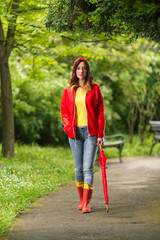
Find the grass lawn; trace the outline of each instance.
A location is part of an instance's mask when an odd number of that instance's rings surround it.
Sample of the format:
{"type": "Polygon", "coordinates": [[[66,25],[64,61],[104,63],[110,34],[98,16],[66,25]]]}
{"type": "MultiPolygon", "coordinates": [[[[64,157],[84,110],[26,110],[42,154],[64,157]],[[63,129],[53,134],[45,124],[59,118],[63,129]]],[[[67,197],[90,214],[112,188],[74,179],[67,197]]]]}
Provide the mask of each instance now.
{"type": "MultiPolygon", "coordinates": [[[[52,191],[57,189],[60,185],[70,183],[74,178],[74,164],[72,154],[70,148],[56,147],[44,147],[24,145],[20,146],[16,145],[15,150],[15,157],[13,158],[7,159],[0,157],[0,236],[7,231],[10,224],[14,219],[18,213],[27,208],[30,204],[38,198],[52,191]]],[[[151,147],[153,137],[149,136],[145,140],[143,145],[140,144],[140,140],[138,136],[134,137],[132,146],[129,143],[129,139],[128,135],[124,135],[125,139],[125,144],[122,153],[122,157],[148,155],[151,147]]],[[[119,151],[115,148],[109,148],[104,150],[108,158],[115,158],[119,157],[119,151]]],[[[157,144],[154,148],[152,155],[160,155],[160,144],[157,144]]]]}
{"type": "Polygon", "coordinates": [[[28,146],[16,146],[15,153],[15,157],[10,159],[0,158],[0,235],[7,230],[9,225],[13,221],[17,214],[29,206],[30,203],[34,201],[38,198],[49,192],[57,189],[59,185],[70,183],[74,178],[74,165],[71,152],[69,148],[51,148],[47,147],[43,148],[38,146],[28,146]]]}

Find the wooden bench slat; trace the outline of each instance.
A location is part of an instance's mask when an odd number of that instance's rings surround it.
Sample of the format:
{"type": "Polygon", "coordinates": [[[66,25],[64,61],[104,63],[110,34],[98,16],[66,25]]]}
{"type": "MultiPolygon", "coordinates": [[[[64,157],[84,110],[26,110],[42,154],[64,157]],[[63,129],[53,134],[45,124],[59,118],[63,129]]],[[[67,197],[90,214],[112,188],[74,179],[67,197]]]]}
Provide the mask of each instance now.
{"type": "Polygon", "coordinates": [[[112,146],[116,146],[124,144],[125,141],[123,140],[124,141],[120,140],[118,141],[110,142],[106,141],[103,146],[104,147],[106,147],[109,146],[107,147],[112,146]]]}

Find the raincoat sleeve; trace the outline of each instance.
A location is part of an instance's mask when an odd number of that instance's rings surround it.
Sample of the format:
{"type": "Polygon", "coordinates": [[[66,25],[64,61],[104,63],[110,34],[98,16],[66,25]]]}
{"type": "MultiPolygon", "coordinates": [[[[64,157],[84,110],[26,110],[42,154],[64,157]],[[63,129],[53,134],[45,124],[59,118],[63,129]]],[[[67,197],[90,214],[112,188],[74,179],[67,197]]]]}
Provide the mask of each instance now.
{"type": "Polygon", "coordinates": [[[104,109],[104,105],[103,96],[100,88],[99,86],[98,95],[98,107],[97,111],[98,119],[98,138],[104,138],[105,136],[105,126],[106,122],[104,109]]]}
{"type": "Polygon", "coordinates": [[[69,130],[72,126],[70,118],[69,109],[68,111],[67,96],[67,92],[65,89],[62,96],[61,105],[61,114],[64,127],[64,129],[63,127],[64,132],[68,132],[69,130]]]}

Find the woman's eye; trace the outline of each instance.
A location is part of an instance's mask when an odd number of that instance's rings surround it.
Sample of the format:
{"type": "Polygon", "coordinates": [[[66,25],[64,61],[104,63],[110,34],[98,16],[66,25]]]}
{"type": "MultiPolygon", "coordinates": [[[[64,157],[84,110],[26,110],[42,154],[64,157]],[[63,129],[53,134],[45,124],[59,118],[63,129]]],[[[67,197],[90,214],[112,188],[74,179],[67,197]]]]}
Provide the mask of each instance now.
{"type": "MultiPolygon", "coordinates": [[[[82,67],[82,70],[86,70],[87,68],[85,66],[83,69],[82,67]]],[[[77,70],[81,70],[81,68],[78,67],[77,70]]]]}

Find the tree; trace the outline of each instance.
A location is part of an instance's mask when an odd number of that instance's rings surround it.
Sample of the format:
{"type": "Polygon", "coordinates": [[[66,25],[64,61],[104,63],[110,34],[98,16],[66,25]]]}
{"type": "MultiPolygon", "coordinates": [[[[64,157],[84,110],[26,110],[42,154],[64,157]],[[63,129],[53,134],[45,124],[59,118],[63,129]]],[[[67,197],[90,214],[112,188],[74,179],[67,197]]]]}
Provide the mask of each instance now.
{"type": "MultiPolygon", "coordinates": [[[[143,39],[139,39],[133,44],[128,44],[128,40],[123,37],[116,37],[111,40],[95,42],[91,39],[87,39],[79,44],[66,38],[53,35],[53,32],[37,36],[36,42],[40,45],[39,49],[31,48],[31,43],[26,44],[26,51],[19,51],[16,48],[12,53],[10,60],[13,90],[16,141],[25,143],[36,142],[43,144],[65,143],[66,139],[63,138],[59,106],[61,94],[64,87],[68,85],[68,81],[71,75],[71,67],[74,60],[80,56],[88,59],[90,63],[92,72],[96,82],[100,85],[103,92],[106,111],[107,124],[106,127],[106,134],[118,133],[116,131],[127,132],[127,123],[131,139],[133,136],[133,130],[137,132],[138,127],[140,120],[140,113],[138,105],[141,106],[143,91],[141,82],[148,83],[150,87],[148,92],[152,93],[152,82],[158,82],[159,77],[158,72],[158,60],[157,45],[153,42],[149,42],[143,39]],[[149,76],[146,80],[146,76],[152,73],[154,70],[154,76],[149,76]]],[[[158,102],[155,104],[156,99],[152,94],[150,98],[145,98],[145,104],[147,107],[146,100],[150,99],[150,103],[156,107],[147,110],[146,108],[141,113],[145,118],[145,123],[149,115],[144,113],[149,112],[157,119],[154,113],[159,113],[158,102]]],[[[32,44],[36,40],[32,38],[32,44]]]]}
{"type": "Polygon", "coordinates": [[[8,61],[10,55],[13,48],[14,37],[16,28],[17,14],[19,6],[19,0],[14,0],[11,5],[10,10],[10,20],[8,24],[8,28],[6,36],[5,35],[4,30],[2,26],[2,20],[0,17],[0,68],[1,84],[1,88],[2,110],[2,153],[4,157],[11,156],[15,155],[14,154],[14,124],[13,107],[12,96],[11,79],[8,61]]]}
{"type": "MultiPolygon", "coordinates": [[[[60,1],[55,1],[51,2],[47,20],[46,23],[47,27],[52,28],[57,31],[62,32],[70,31],[76,33],[74,36],[79,32],[84,35],[86,31],[95,36],[99,36],[102,32],[107,39],[109,39],[122,34],[129,35],[130,40],[137,39],[138,37],[142,37],[160,43],[160,1],[156,0],[142,0],[144,1],[136,0],[117,0],[113,1],[109,0],[91,0],[71,1],[73,0],[66,1],[62,0],[60,1]]],[[[139,91],[136,91],[137,96],[130,90],[129,100],[130,112],[128,116],[128,121],[130,136],[130,141],[132,141],[133,131],[137,115],[137,111],[139,111],[139,132],[141,137],[141,141],[143,142],[146,124],[148,117],[152,118],[154,114],[151,114],[153,109],[152,107],[156,105],[158,101],[158,96],[156,91],[152,92],[151,97],[148,101],[148,89],[144,91],[144,89],[140,87],[139,91]],[[155,103],[152,99],[153,95],[156,98],[155,103]]],[[[134,87],[137,89],[137,82],[134,87]]]]}
{"type": "Polygon", "coordinates": [[[108,37],[121,34],[130,34],[133,38],[142,37],[151,39],[157,42],[160,42],[160,0],[142,0],[144,1],[136,0],[117,0],[113,1],[109,0],[85,0],[75,1],[71,0],[67,1],[62,0],[60,1],[55,1],[51,4],[46,23],[48,27],[51,27],[58,31],[78,31],[76,30],[88,31],[96,33],[105,33],[108,37]]]}
{"type": "Polygon", "coordinates": [[[14,119],[13,106],[12,95],[11,78],[9,64],[9,58],[14,47],[18,47],[21,41],[24,34],[33,34],[33,31],[39,31],[35,27],[33,23],[28,24],[27,17],[25,20],[26,13],[32,13],[32,11],[40,10],[44,8],[44,5],[35,0],[31,0],[26,2],[19,0],[13,0],[11,1],[1,1],[1,7],[0,14],[1,12],[0,21],[0,66],[1,88],[2,110],[2,155],[5,157],[10,157],[14,156],[14,119]]]}

